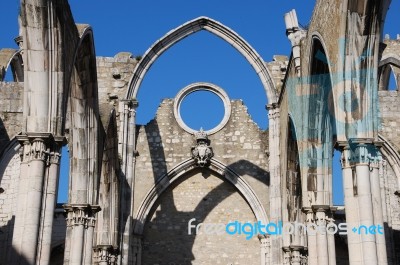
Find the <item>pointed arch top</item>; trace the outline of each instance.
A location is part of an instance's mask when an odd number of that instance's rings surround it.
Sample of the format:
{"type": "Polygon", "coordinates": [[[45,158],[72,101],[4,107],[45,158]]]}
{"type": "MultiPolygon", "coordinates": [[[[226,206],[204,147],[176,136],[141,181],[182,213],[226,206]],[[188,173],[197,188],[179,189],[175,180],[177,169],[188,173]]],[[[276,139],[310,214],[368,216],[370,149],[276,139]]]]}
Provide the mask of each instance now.
{"type": "MultiPolygon", "coordinates": [[[[150,211],[163,192],[165,191],[174,183],[188,172],[198,167],[193,159],[188,159],[178,164],[167,173],[163,175],[147,193],[144,199],[141,203],[134,218],[135,222],[134,223],[133,230],[136,235],[143,235],[144,226],[148,219],[150,211]]],[[[248,183],[230,167],[213,158],[210,161],[209,169],[221,176],[228,182],[235,186],[238,191],[245,199],[257,220],[262,222],[264,224],[269,224],[269,219],[267,213],[257,195],[248,183]]]]}
{"type": "Polygon", "coordinates": [[[272,78],[262,58],[244,39],[231,29],[219,22],[207,17],[202,16],[188,22],[169,32],[164,36],[153,44],[145,53],[140,61],[136,66],[134,70],[133,75],[130,81],[129,88],[127,94],[127,99],[136,98],[138,93],[139,88],[147,72],[158,57],[170,47],[184,38],[201,30],[205,30],[221,38],[232,45],[235,49],[243,55],[252,66],[258,75],[266,92],[268,104],[276,103],[278,99],[277,92],[272,78]]]}

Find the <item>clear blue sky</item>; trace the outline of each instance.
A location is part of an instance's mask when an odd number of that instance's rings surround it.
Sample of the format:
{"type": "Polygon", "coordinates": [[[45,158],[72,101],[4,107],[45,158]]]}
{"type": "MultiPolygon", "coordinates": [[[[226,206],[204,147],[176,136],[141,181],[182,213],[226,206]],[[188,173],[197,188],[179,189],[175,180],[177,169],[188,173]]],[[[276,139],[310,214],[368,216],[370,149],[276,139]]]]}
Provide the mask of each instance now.
{"type": "MultiPolygon", "coordinates": [[[[136,1],[69,0],[76,23],[89,23],[94,29],[95,46],[97,56],[112,56],[121,51],[131,52],[134,56],[141,55],[158,39],[174,28],[189,20],[202,16],[208,16],[223,23],[241,35],[261,56],[266,61],[270,61],[275,54],[290,55],[290,44],[286,37],[283,14],[295,8],[301,25],[308,25],[315,1],[311,0],[302,1],[296,0],[275,1],[255,0],[246,1],[224,0],[185,1],[181,0],[161,1],[136,1]]],[[[140,106],[138,110],[138,123],[145,124],[154,117],[158,105],[163,98],[173,98],[181,88],[191,83],[200,81],[211,82],[225,89],[231,99],[241,98],[248,107],[251,115],[261,128],[267,128],[266,97],[259,78],[244,58],[228,44],[207,32],[199,32],[178,43],[161,56],[148,73],[141,87],[138,97],[140,106]]],[[[218,117],[222,115],[222,107],[213,107],[219,100],[207,98],[207,106],[194,103],[205,95],[193,95],[182,108],[183,115],[186,122],[196,129],[200,126],[206,127],[219,122],[218,117]]],[[[13,39],[18,35],[17,18],[19,0],[5,0],[1,5],[0,23],[3,27],[0,32],[0,48],[16,47],[13,39]]],[[[393,1],[385,29],[393,38],[400,32],[400,20],[395,17],[394,10],[400,11],[399,1],[393,1]]],[[[334,203],[343,204],[340,177],[334,179],[334,203]]],[[[64,176],[61,184],[60,201],[65,201],[66,195],[65,188],[67,183],[64,176]]],[[[337,157],[334,172],[339,172],[337,157]]],[[[68,156],[64,153],[63,160],[68,156]]],[[[62,172],[66,172],[65,165],[62,172]]]]}

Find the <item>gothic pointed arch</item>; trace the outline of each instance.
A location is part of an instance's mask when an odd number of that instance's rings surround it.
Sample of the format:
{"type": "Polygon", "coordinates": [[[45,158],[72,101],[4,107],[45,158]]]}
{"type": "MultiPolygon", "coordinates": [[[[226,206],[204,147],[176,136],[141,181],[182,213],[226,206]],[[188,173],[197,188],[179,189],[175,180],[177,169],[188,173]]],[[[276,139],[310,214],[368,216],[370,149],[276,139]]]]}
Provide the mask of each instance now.
{"type": "Polygon", "coordinates": [[[91,204],[96,203],[98,196],[98,185],[101,162],[101,155],[102,146],[97,143],[101,143],[101,130],[98,105],[96,61],[93,38],[93,32],[90,26],[85,26],[81,31],[80,37],[75,49],[72,60],[72,66],[69,72],[66,73],[66,89],[64,92],[65,98],[63,113],[64,120],[62,126],[64,132],[68,139],[70,154],[70,184],[69,193],[70,203],[87,203],[91,204]]]}
{"type": "Polygon", "coordinates": [[[6,72],[10,69],[11,69],[14,82],[23,82],[24,80],[24,74],[23,61],[21,53],[21,50],[11,49],[1,49],[0,52],[0,81],[4,81],[6,72]]]}
{"type": "MultiPolygon", "coordinates": [[[[134,219],[135,223],[133,229],[134,234],[139,235],[143,235],[144,226],[149,216],[150,212],[157,200],[162,194],[165,191],[174,183],[188,172],[198,167],[194,159],[188,159],[179,164],[159,179],[155,185],[148,191],[144,199],[140,205],[134,219]]],[[[265,224],[269,223],[269,219],[265,210],[256,194],[247,182],[239,175],[230,168],[219,161],[215,159],[211,159],[209,169],[221,176],[227,181],[236,187],[239,192],[244,198],[253,212],[257,220],[265,224]]]]}
{"type": "Polygon", "coordinates": [[[145,53],[140,61],[135,68],[131,79],[126,97],[128,99],[137,97],[139,88],[147,72],[160,55],[173,45],[188,36],[201,30],[205,30],[221,38],[232,45],[235,49],[245,57],[252,66],[258,75],[266,92],[267,98],[269,103],[276,103],[278,99],[277,91],[270,73],[261,57],[244,39],[231,29],[219,22],[207,17],[199,17],[184,24],[169,32],[163,37],[154,43],[145,53]]]}

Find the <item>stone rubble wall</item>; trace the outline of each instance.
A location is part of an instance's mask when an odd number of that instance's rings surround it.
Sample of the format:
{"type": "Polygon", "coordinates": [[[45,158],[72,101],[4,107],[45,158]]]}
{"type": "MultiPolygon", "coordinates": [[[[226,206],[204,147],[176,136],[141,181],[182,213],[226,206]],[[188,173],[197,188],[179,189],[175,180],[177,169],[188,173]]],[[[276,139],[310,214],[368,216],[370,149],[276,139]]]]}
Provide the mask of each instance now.
{"type": "Polygon", "coordinates": [[[378,92],[379,98],[381,122],[381,127],[379,133],[383,135],[390,143],[394,145],[398,152],[400,149],[400,99],[398,91],[386,91],[382,90],[378,92]]]}
{"type": "Polygon", "coordinates": [[[7,264],[7,261],[11,252],[13,228],[14,228],[15,215],[17,207],[17,201],[19,182],[20,168],[20,164],[21,160],[18,152],[14,154],[9,162],[7,167],[2,175],[0,175],[0,187],[2,191],[0,194],[0,264],[7,264]]]}
{"type": "Polygon", "coordinates": [[[0,147],[0,153],[10,140],[14,138],[17,134],[21,132],[23,124],[23,93],[24,85],[23,83],[5,82],[0,82],[0,147]]]}
{"type": "Polygon", "coordinates": [[[100,116],[103,124],[105,127],[108,123],[111,111],[113,108],[118,109],[118,101],[125,99],[130,79],[132,76],[133,71],[138,61],[130,53],[122,52],[112,57],[96,57],[97,65],[98,89],[100,116]]]}

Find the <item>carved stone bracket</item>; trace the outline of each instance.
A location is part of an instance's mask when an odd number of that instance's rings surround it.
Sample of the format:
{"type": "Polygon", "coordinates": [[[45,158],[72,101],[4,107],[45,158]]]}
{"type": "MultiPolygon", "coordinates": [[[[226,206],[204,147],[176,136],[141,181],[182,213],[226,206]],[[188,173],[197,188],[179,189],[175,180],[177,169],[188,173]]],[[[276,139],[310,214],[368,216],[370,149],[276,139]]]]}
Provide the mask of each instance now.
{"type": "Polygon", "coordinates": [[[195,137],[196,139],[197,145],[192,147],[191,150],[192,157],[196,162],[198,166],[203,167],[207,166],[210,164],[210,160],[214,155],[212,147],[209,146],[210,142],[208,138],[207,133],[205,132],[201,129],[200,131],[195,133],[195,137]]]}

